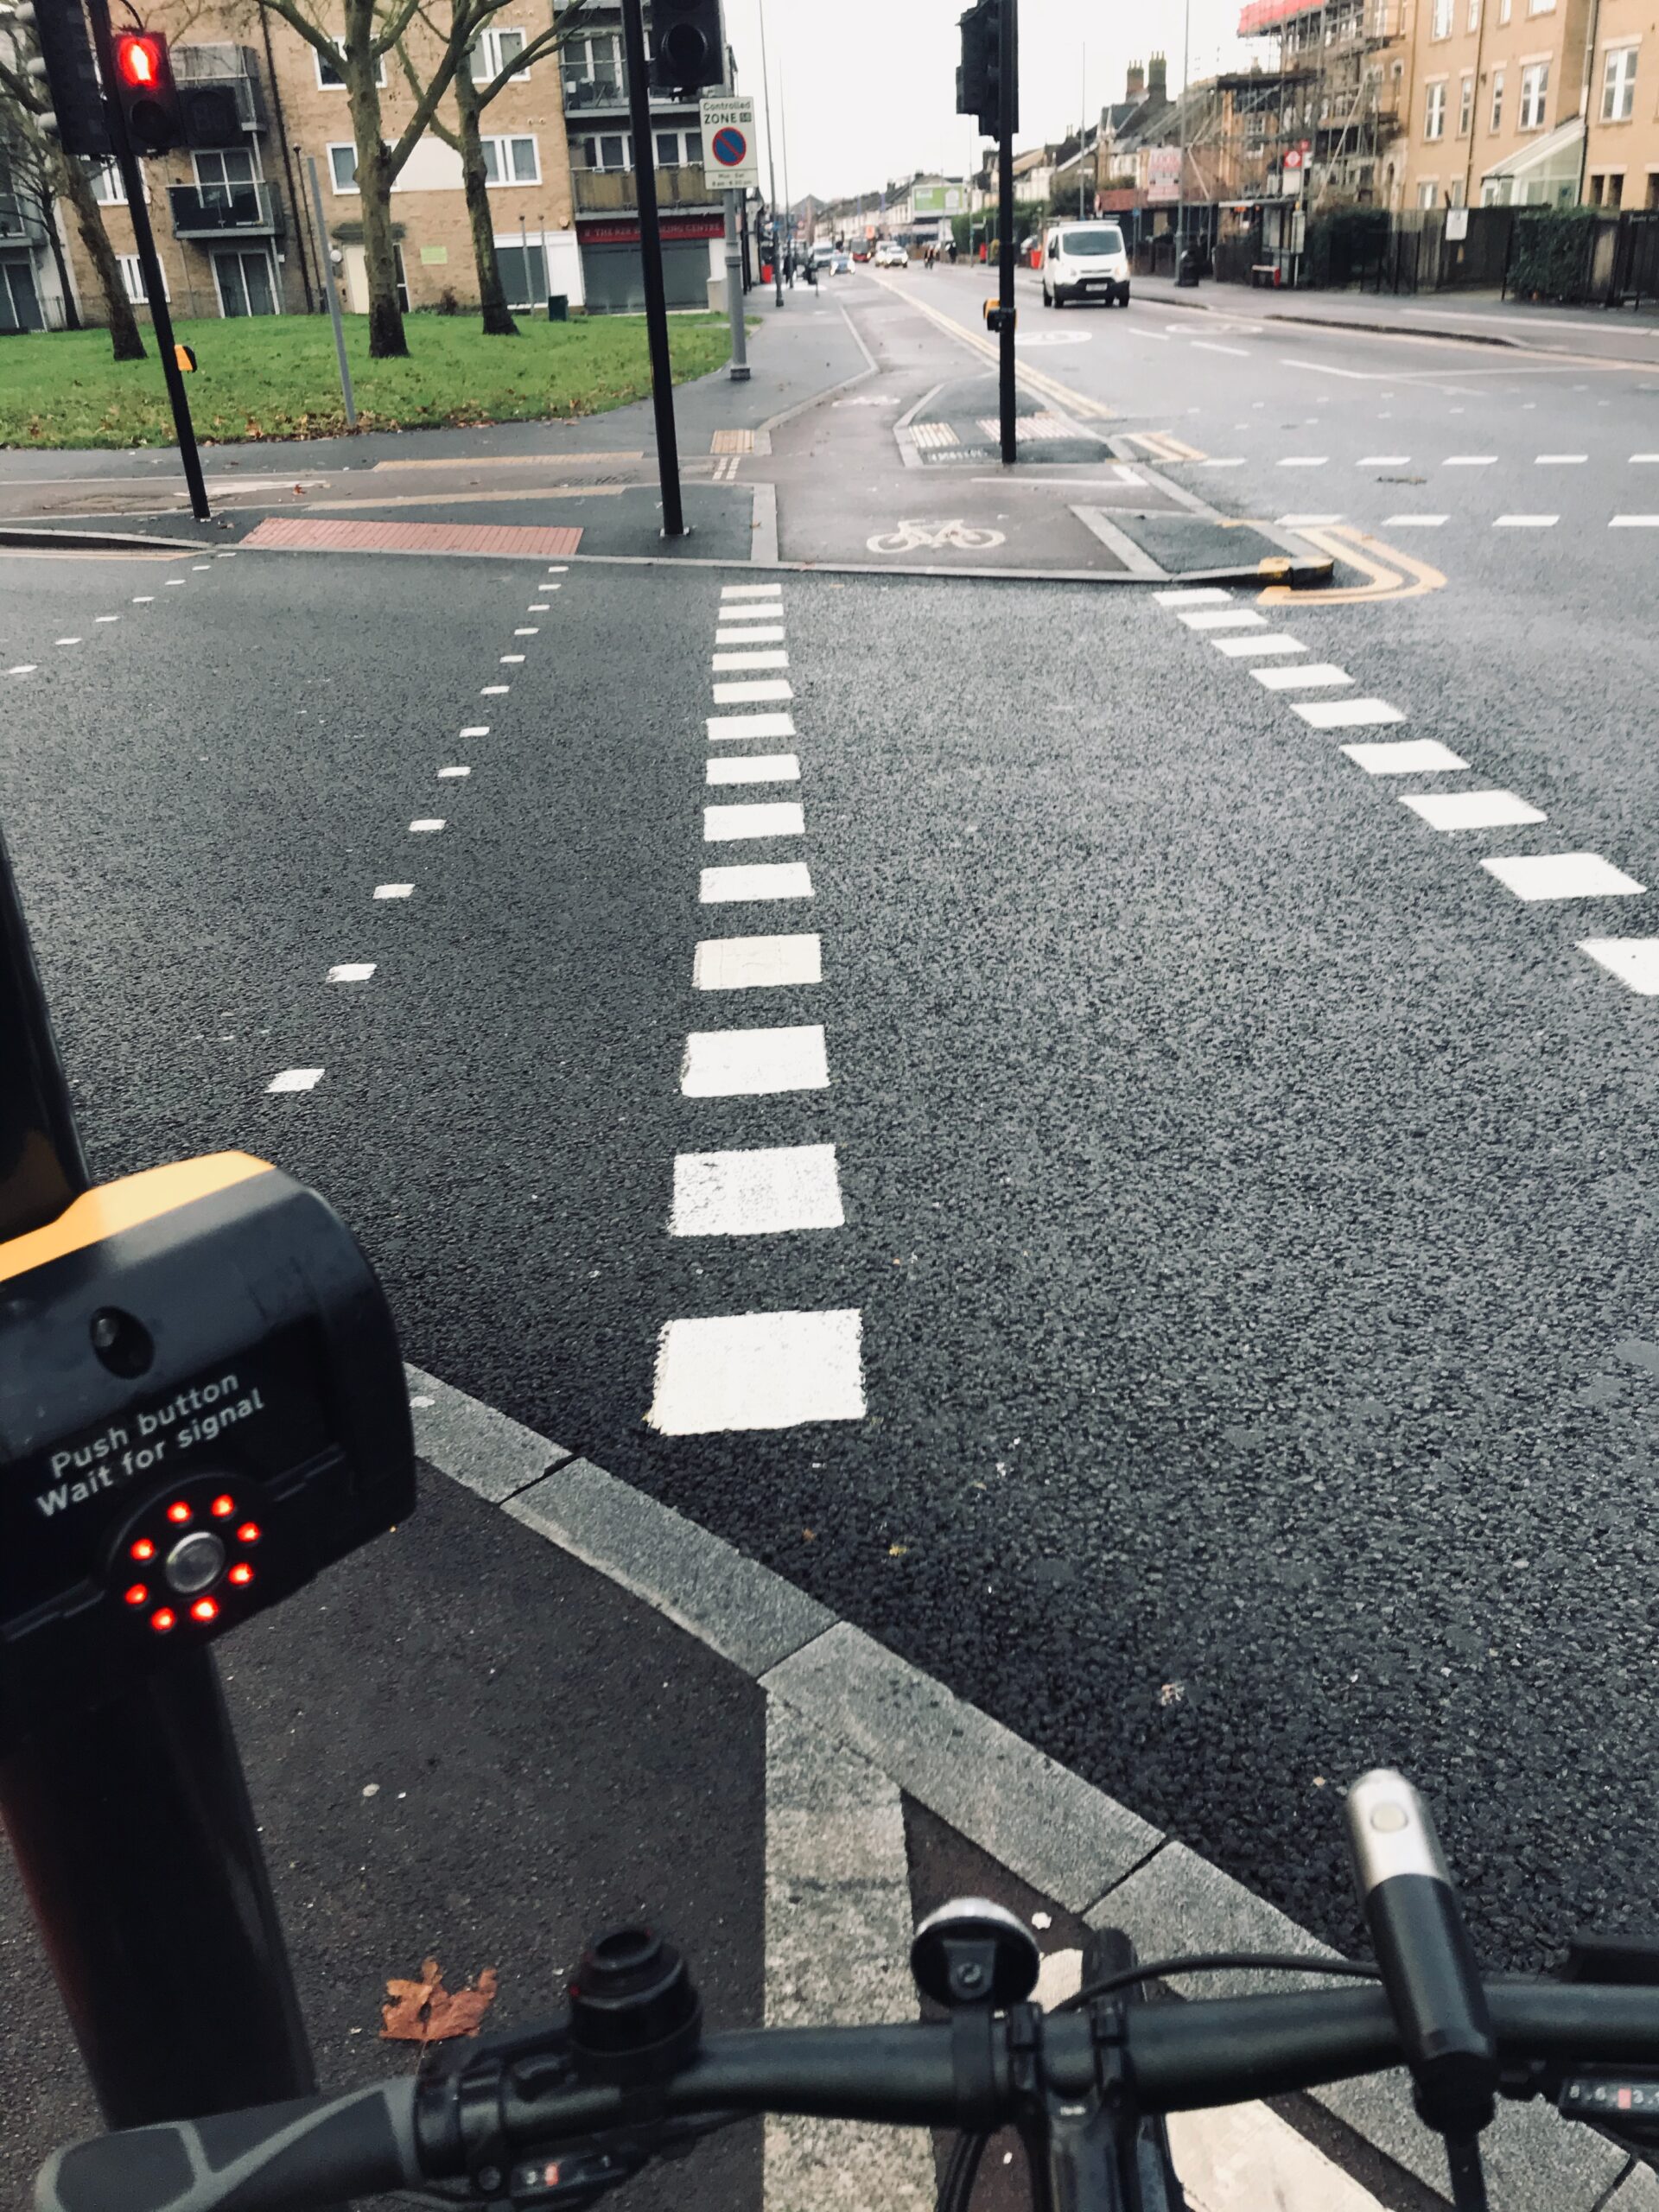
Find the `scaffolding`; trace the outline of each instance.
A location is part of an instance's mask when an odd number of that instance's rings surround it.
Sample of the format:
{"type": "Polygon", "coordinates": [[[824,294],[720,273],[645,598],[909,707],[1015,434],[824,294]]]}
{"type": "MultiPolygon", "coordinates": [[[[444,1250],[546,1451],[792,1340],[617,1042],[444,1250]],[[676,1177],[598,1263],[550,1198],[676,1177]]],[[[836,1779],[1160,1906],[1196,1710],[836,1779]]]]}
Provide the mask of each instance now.
{"type": "Polygon", "coordinates": [[[1249,0],[1239,20],[1239,35],[1274,41],[1276,64],[1217,79],[1230,92],[1230,116],[1241,169],[1260,176],[1259,188],[1241,197],[1285,197],[1287,182],[1308,214],[1337,205],[1386,205],[1389,197],[1383,169],[1389,148],[1400,134],[1407,73],[1403,42],[1403,0],[1249,0]],[[1298,156],[1287,169],[1285,156],[1298,156]]]}

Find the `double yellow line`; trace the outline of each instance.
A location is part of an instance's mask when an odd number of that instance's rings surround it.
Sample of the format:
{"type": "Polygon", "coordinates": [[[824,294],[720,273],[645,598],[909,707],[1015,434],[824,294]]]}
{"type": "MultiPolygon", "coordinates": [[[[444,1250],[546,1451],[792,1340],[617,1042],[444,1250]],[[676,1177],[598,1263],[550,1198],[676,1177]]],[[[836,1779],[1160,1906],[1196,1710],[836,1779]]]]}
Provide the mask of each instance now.
{"type": "Polygon", "coordinates": [[[1167,432],[1122,433],[1125,441],[1141,447],[1151,459],[1166,462],[1198,461],[1206,458],[1201,450],[1192,448],[1167,432]]]}
{"type": "MultiPolygon", "coordinates": [[[[1096,420],[1116,419],[1116,410],[1080,394],[1022,362],[1016,366],[1019,382],[1075,417],[1096,420]]],[[[881,287],[906,302],[955,340],[994,365],[1000,362],[1000,348],[988,338],[968,328],[891,281],[867,271],[881,287]]]]}
{"type": "Polygon", "coordinates": [[[1414,598],[1446,587],[1446,576],[1431,566],[1403,553],[1370,535],[1353,527],[1300,525],[1295,532],[1337,560],[1362,571],[1369,580],[1363,586],[1319,590],[1270,586],[1258,595],[1262,603],[1281,605],[1352,604],[1414,598]]]}

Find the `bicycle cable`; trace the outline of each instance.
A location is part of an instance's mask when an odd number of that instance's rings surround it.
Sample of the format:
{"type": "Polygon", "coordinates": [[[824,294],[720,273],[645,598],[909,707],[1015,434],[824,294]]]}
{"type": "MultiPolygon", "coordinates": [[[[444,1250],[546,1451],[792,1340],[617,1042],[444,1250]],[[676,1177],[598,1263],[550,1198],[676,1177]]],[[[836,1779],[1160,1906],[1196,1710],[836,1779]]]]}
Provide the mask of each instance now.
{"type": "Polygon", "coordinates": [[[1087,1985],[1048,2009],[1054,2012],[1075,2010],[1091,1999],[1147,1980],[1163,1980],[1178,1974],[1243,1970],[1294,1972],[1379,1980],[1378,1969],[1363,1962],[1255,1953],[1217,1953],[1170,1957],[1143,1963],[1087,1985]]]}

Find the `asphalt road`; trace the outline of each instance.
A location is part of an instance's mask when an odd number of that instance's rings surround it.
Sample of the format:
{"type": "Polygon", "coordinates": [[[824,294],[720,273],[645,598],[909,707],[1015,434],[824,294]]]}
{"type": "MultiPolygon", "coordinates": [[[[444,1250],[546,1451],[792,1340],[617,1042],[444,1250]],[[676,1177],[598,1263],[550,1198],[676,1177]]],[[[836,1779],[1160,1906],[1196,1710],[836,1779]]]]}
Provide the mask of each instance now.
{"type": "MultiPolygon", "coordinates": [[[[1590,851],[1647,886],[1659,873],[1649,759],[1653,536],[1606,523],[1645,504],[1641,372],[1529,371],[1414,347],[1411,374],[1371,382],[1384,340],[1203,333],[1136,342],[1136,310],[1046,319],[1087,340],[1044,355],[1141,422],[1243,467],[1180,474],[1236,512],[1339,512],[1377,528],[1413,503],[1452,518],[1413,542],[1448,582],[1415,599],[1269,610],[1271,623],[1408,719],[1327,734],[1138,589],[784,579],[798,785],[710,792],[702,782],[721,572],[570,568],[554,594],[505,563],[274,558],[158,564],[7,561],[3,665],[35,664],[9,691],[0,790],[99,1173],[240,1142],[317,1181],[356,1224],[393,1290],[410,1357],[728,1534],[1335,1941],[1355,1940],[1335,1794],[1363,1765],[1398,1760],[1431,1792],[1489,1959],[1535,1965],[1574,1926],[1659,1916],[1649,1791],[1652,1135],[1654,1005],[1575,949],[1586,936],[1659,936],[1652,894],[1524,903],[1480,859],[1590,851]],[[648,1428],[658,1332],[677,1319],[860,1312],[866,1418],[690,1436],[648,1428]],[[677,1154],[832,1145],[846,1227],[740,1237],[668,1235],[677,1154]],[[700,835],[705,801],[804,801],[811,912],[698,906],[702,866],[799,858],[791,836],[715,852],[700,835]],[[737,1097],[680,1094],[689,1032],[823,1025],[829,1086],[737,1097]],[[822,937],[823,982],[750,993],[735,1013],[691,988],[700,939],[807,929],[822,937]],[[1491,786],[1532,802],[1548,823],[1442,834],[1399,797],[1491,786]],[[1471,771],[1373,778],[1341,742],[1439,739],[1471,771]],[[1554,528],[1492,528],[1522,506],[1561,513],[1554,528]],[[319,1067],[315,1089],[269,1095],[276,1073],[319,1067]],[[328,984],[331,965],[372,962],[366,983],[328,984]],[[1382,451],[1424,486],[1377,485],[1382,451]]],[[[904,278],[968,302],[969,272],[904,278]]]]}

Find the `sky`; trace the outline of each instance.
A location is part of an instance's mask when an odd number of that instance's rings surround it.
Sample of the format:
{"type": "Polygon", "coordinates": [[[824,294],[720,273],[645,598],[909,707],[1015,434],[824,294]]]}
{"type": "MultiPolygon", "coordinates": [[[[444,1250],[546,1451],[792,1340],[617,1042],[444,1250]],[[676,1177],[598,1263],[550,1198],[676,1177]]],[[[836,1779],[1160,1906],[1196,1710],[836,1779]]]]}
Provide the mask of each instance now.
{"type": "MultiPolygon", "coordinates": [[[[779,200],[784,195],[785,138],[790,198],[849,196],[923,169],[960,175],[980,165],[982,143],[972,119],[954,114],[959,19],[968,0],[838,0],[828,10],[798,0],[724,0],[728,39],[736,55],[739,90],[761,98],[761,16],[764,9],[779,200]]],[[[1123,97],[1126,65],[1160,48],[1168,55],[1170,91],[1181,83],[1185,0],[1138,0],[1134,7],[1092,0],[1020,0],[1020,125],[1017,146],[1061,139],[1086,114],[1123,97]]],[[[1242,0],[1191,0],[1191,73],[1196,80],[1219,67],[1247,67],[1262,41],[1240,42],[1234,35],[1242,0]]],[[[766,118],[758,105],[764,175],[766,118]]]]}

